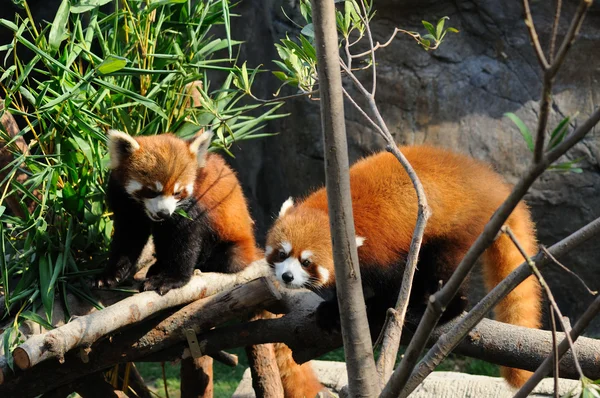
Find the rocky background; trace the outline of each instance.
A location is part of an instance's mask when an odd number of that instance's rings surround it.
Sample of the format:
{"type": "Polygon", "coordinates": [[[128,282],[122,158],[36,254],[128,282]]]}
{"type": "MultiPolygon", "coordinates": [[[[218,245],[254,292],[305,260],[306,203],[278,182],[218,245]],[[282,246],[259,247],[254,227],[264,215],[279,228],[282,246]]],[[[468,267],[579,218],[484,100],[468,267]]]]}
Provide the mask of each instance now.
{"type": "MultiPolygon", "coordinates": [[[[400,144],[428,143],[450,148],[489,162],[511,182],[516,182],[529,163],[531,155],[515,126],[502,114],[514,111],[535,132],[541,86],[539,68],[523,22],[521,2],[481,1],[375,0],[377,14],[371,25],[375,40],[385,42],[395,27],[425,32],[420,20],[436,21],[443,16],[450,16],[449,25],[461,30],[459,34],[450,33],[442,47],[434,52],[425,52],[409,37],[399,35],[391,45],[378,52],[378,79],[377,102],[390,129],[400,144]]],[[[324,183],[323,156],[318,102],[302,98],[288,101],[282,110],[291,116],[270,123],[267,130],[281,133],[277,136],[254,142],[245,142],[234,148],[236,158],[231,161],[238,171],[257,223],[257,233],[260,242],[283,201],[289,196],[301,196],[324,183]]],[[[583,157],[581,174],[547,172],[539,179],[526,197],[537,223],[540,244],[551,245],[600,215],[599,131],[597,126],[584,141],[571,150],[565,160],[583,157]]],[[[580,35],[557,79],[550,127],[566,116],[579,113],[573,126],[584,120],[600,102],[600,4],[596,2],[589,12],[580,35]]],[[[270,61],[278,58],[274,46],[287,32],[292,38],[299,30],[283,13],[301,23],[296,1],[242,0],[233,12],[240,16],[232,22],[234,39],[246,40],[239,58],[252,66],[275,67],[270,61]]],[[[592,299],[578,280],[552,265],[544,272],[564,313],[576,320],[592,299]]],[[[351,106],[346,107],[348,141],[351,161],[383,147],[383,141],[351,106]]],[[[592,290],[600,290],[600,239],[596,238],[582,248],[561,260],[578,274],[592,290]]],[[[546,50],[553,17],[552,2],[533,2],[533,13],[542,42],[546,50]]],[[[257,78],[253,94],[262,98],[271,98],[281,82],[266,73],[257,78]]],[[[59,1],[30,0],[30,6],[36,18],[51,20],[59,1]]],[[[564,34],[577,4],[576,0],[565,0],[560,34],[564,34]]],[[[9,6],[0,8],[0,17],[12,19],[15,11],[9,1],[9,6]]],[[[600,319],[587,334],[600,334],[600,319]]],[[[0,32],[0,44],[7,43],[6,32],[0,32]]],[[[481,296],[481,289],[473,288],[473,298],[481,296]]],[[[284,89],[282,94],[294,94],[293,89],[284,89]]],[[[346,81],[345,86],[354,94],[352,86],[346,81]]],[[[366,73],[360,78],[371,79],[366,73]]]]}

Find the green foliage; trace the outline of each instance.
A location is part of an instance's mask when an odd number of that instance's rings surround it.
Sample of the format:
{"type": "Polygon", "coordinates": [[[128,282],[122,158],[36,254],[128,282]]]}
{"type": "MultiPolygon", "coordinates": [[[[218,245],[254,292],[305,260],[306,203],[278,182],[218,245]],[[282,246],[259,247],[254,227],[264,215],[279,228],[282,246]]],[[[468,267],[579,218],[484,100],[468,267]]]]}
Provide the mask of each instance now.
{"type": "MultiPolygon", "coordinates": [[[[558,145],[566,138],[569,124],[576,115],[572,116],[568,116],[561,120],[551,133],[546,148],[547,152],[553,149],[558,145]]],[[[514,113],[508,112],[503,115],[507,117],[516,125],[528,148],[533,153],[534,151],[534,136],[524,122],[514,113]]],[[[575,166],[584,158],[579,158],[572,161],[563,162],[554,164],[549,167],[547,170],[567,172],[582,173],[582,168],[575,166]]]]}
{"type": "Polygon", "coordinates": [[[594,381],[585,377],[581,378],[581,391],[577,392],[573,391],[568,392],[567,394],[563,395],[563,398],[600,398],[600,380],[594,381]]]}
{"type": "MultiPolygon", "coordinates": [[[[18,309],[21,318],[33,320],[45,326],[52,318],[52,308],[55,299],[65,300],[67,291],[95,304],[85,279],[106,260],[106,253],[113,231],[113,223],[105,202],[105,186],[108,160],[105,142],[107,128],[115,128],[133,135],[151,135],[169,131],[187,139],[203,127],[212,127],[217,134],[211,150],[228,151],[233,142],[267,136],[261,132],[268,120],[280,117],[276,112],[282,103],[252,104],[245,100],[247,93],[232,84],[238,72],[231,55],[240,43],[230,39],[229,2],[225,0],[188,1],[184,0],[137,1],[89,0],[63,0],[53,21],[40,30],[27,18],[14,21],[0,20],[0,25],[14,32],[14,41],[0,48],[14,65],[0,68],[0,84],[7,109],[24,122],[20,134],[29,144],[30,155],[18,152],[13,139],[8,145],[16,159],[4,169],[7,188],[0,196],[1,251],[0,256],[1,288],[4,292],[4,306],[14,314],[18,309]],[[5,210],[4,201],[10,194],[19,198],[25,217],[21,218],[5,210]],[[208,74],[212,71],[223,77],[222,86],[211,87],[208,74]],[[193,89],[197,89],[201,107],[188,107],[193,89]],[[214,28],[218,25],[225,26],[226,38],[215,37],[214,28]],[[105,14],[99,6],[121,4],[115,12],[105,14]],[[28,59],[22,58],[25,49],[33,55],[28,59]],[[25,181],[15,178],[21,173],[28,175],[25,181]],[[44,309],[45,319],[34,314],[44,309]]],[[[2,138],[10,140],[3,130],[2,138]]]]}
{"type": "MultiPolygon", "coordinates": [[[[292,40],[288,37],[281,39],[281,44],[275,44],[280,60],[273,60],[280,70],[272,72],[282,82],[282,86],[290,85],[298,88],[301,93],[307,94],[313,92],[318,81],[316,62],[316,52],[314,46],[314,33],[310,0],[300,0],[300,11],[306,23],[296,41],[292,40]]],[[[375,15],[372,1],[366,0],[335,0],[341,4],[336,11],[336,23],[341,48],[350,52],[351,47],[362,40],[367,32],[367,25],[375,15]]],[[[435,27],[430,22],[421,21],[428,33],[422,36],[418,33],[397,28],[390,40],[399,32],[409,35],[426,51],[435,50],[440,46],[448,32],[459,32],[454,28],[444,26],[449,18],[445,16],[438,21],[435,27]]],[[[360,69],[368,69],[372,63],[370,52],[366,52],[364,61],[366,65],[360,69]]],[[[374,51],[386,45],[376,44],[374,51]]]]}

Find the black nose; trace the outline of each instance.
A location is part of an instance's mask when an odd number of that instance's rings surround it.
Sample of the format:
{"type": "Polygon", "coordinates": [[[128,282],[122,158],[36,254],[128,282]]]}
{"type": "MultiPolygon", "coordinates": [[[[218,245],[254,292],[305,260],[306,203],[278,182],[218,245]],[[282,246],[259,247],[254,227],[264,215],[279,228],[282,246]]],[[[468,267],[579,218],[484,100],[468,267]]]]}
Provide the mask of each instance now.
{"type": "Polygon", "coordinates": [[[289,271],[288,271],[282,274],[282,280],[287,283],[289,283],[294,280],[293,274],[289,271]]]}
{"type": "Polygon", "coordinates": [[[169,217],[170,215],[171,214],[167,211],[160,211],[157,213],[157,217],[163,220],[169,217]]]}

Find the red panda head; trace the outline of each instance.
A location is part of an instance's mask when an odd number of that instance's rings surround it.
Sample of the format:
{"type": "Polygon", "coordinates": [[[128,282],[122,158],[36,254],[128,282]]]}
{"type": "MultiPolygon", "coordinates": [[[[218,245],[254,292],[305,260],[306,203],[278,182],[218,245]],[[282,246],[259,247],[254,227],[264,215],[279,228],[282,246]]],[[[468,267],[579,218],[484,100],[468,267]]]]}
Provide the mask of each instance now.
{"type": "MultiPolygon", "coordinates": [[[[321,289],[335,284],[335,277],[330,234],[329,217],[325,211],[300,205],[295,208],[291,197],[282,206],[278,218],[267,234],[265,255],[268,263],[273,267],[277,279],[287,287],[292,288],[307,288],[317,292],[321,289]]],[[[357,238],[357,246],[361,245],[364,238],[357,238]]]]}
{"type": "Polygon", "coordinates": [[[161,221],[172,215],[182,200],[186,199],[192,195],[198,169],[204,166],[207,152],[213,132],[209,131],[196,135],[189,143],[171,134],[163,134],[152,136],[142,136],[134,138],[122,132],[115,130],[108,131],[109,139],[110,166],[115,176],[129,195],[143,205],[146,213],[152,221],[161,221]]]}

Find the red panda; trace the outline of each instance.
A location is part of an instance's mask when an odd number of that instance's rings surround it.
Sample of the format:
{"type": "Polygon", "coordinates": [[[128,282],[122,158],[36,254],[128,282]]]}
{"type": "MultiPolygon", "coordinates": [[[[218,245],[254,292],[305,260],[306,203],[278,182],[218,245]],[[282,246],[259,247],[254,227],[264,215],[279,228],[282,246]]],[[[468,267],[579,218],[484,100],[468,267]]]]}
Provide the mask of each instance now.
{"type": "MultiPolygon", "coordinates": [[[[432,214],[426,227],[409,305],[410,313],[423,314],[428,296],[439,289],[439,281],[446,282],[494,212],[510,193],[509,185],[486,164],[469,157],[431,146],[408,146],[400,148],[417,173],[423,185],[432,214]]],[[[358,161],[350,169],[351,194],[361,275],[366,296],[372,294],[366,301],[370,323],[381,327],[387,308],[395,306],[403,275],[404,267],[417,217],[417,197],[409,177],[395,157],[389,153],[381,152],[358,161]]],[[[339,323],[326,191],[321,188],[294,205],[290,197],[282,206],[279,216],[267,234],[265,254],[279,281],[289,288],[309,288],[325,298],[317,312],[317,318],[325,328],[331,327],[332,317],[339,323]]],[[[534,328],[541,327],[541,296],[539,283],[531,276],[496,306],[495,315],[499,321],[534,328]]],[[[490,290],[525,260],[507,236],[501,234],[482,256],[486,289],[490,290]]],[[[537,245],[533,223],[526,205],[522,201],[506,221],[530,256],[535,254],[537,245]]],[[[466,287],[465,283],[446,311],[444,320],[460,315],[466,305],[466,287]]],[[[502,374],[511,386],[521,386],[532,373],[519,369],[501,368],[502,374]]],[[[371,336],[376,337],[379,331],[377,327],[371,336]]]]}
{"type": "MultiPolygon", "coordinates": [[[[255,241],[252,219],[238,179],[222,157],[208,151],[212,136],[210,131],[198,134],[189,142],[170,134],[136,137],[111,129],[108,134],[111,173],[109,177],[107,198],[114,215],[114,234],[105,271],[95,282],[97,287],[113,286],[124,280],[133,272],[138,259],[151,234],[155,245],[156,261],[149,270],[141,290],[156,290],[160,295],[187,284],[196,268],[208,272],[235,273],[264,256],[255,241]],[[183,214],[178,214],[178,209],[184,210],[183,214]]],[[[283,344],[275,344],[275,350],[286,397],[297,398],[290,386],[297,385],[293,391],[312,398],[323,388],[309,364],[297,365],[293,360],[289,348],[283,344]]]]}
{"type": "Polygon", "coordinates": [[[190,280],[195,267],[203,271],[210,271],[232,273],[240,270],[261,256],[256,244],[253,229],[253,223],[239,182],[235,174],[227,165],[222,157],[208,152],[212,135],[210,131],[198,134],[189,143],[170,134],[134,137],[112,129],[109,133],[110,175],[108,185],[108,202],[114,213],[114,234],[110,249],[108,264],[103,274],[95,281],[98,287],[114,285],[130,276],[145,244],[152,234],[155,249],[156,261],[149,270],[141,290],[156,290],[160,295],[184,285],[190,280]]]}

